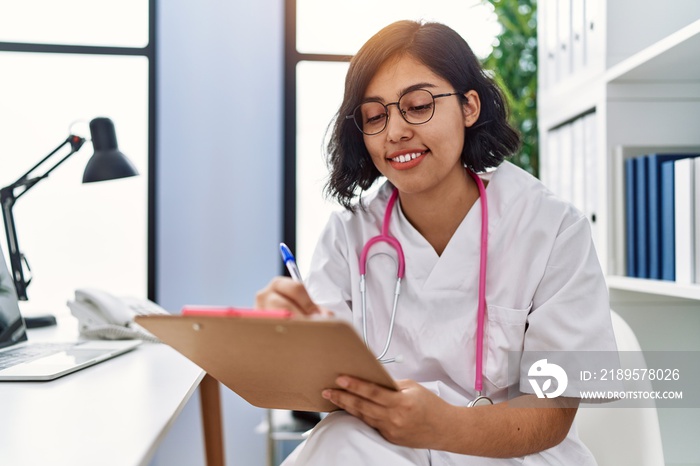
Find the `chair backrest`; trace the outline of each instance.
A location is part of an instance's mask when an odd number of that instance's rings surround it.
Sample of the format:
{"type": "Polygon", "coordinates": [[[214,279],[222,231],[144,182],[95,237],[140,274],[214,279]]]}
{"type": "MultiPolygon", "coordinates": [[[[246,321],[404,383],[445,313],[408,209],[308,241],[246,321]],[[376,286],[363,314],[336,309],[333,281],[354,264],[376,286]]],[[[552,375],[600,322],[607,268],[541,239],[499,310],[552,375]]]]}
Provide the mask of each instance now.
{"type": "MultiPolygon", "coordinates": [[[[599,466],[664,466],[664,460],[660,429],[656,408],[623,408],[615,407],[619,402],[611,402],[602,407],[587,407],[583,403],[579,408],[576,419],[579,437],[592,452],[599,466]]],[[[611,310],[614,333],[619,351],[642,351],[639,343],[632,329],[617,313],[611,310]]]]}

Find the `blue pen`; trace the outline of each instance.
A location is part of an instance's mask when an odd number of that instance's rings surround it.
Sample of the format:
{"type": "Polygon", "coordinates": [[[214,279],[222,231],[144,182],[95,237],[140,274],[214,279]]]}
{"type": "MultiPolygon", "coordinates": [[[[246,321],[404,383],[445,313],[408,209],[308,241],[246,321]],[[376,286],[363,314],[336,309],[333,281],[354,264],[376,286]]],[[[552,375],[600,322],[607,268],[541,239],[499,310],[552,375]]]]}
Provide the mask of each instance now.
{"type": "Polygon", "coordinates": [[[298,282],[303,282],[303,281],[297,266],[296,261],[291,251],[288,246],[284,243],[280,243],[280,250],[284,263],[293,279],[298,282]]]}

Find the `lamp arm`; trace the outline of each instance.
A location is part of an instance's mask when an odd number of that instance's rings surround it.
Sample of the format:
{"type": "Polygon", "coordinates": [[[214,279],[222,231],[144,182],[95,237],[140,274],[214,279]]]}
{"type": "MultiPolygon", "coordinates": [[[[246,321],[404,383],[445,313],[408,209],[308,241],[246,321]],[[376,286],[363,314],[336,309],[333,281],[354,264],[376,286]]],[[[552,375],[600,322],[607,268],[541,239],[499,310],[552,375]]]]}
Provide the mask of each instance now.
{"type": "Polygon", "coordinates": [[[8,247],[8,251],[14,284],[19,300],[27,300],[26,289],[29,282],[25,280],[21,262],[21,254],[17,242],[17,238],[14,219],[12,209],[16,198],[13,193],[11,187],[7,187],[0,190],[5,231],[8,247]]]}
{"type": "Polygon", "coordinates": [[[13,213],[13,208],[15,201],[40,181],[45,178],[56,168],[81,148],[86,139],[74,135],[71,135],[55,149],[13,183],[0,190],[0,201],[2,209],[13,279],[19,300],[27,300],[26,289],[32,278],[27,281],[24,276],[22,265],[23,256],[19,249],[13,213]],[[29,179],[30,174],[67,144],[71,144],[70,152],[53,165],[45,173],[29,179]],[[14,194],[17,188],[24,188],[18,194],[14,194]]]}
{"type": "Polygon", "coordinates": [[[22,175],[14,182],[3,189],[8,189],[12,190],[14,198],[17,199],[37,183],[48,176],[50,173],[81,148],[85,141],[82,137],[71,135],[46,156],[22,175]],[[40,176],[29,178],[33,171],[34,171],[43,164],[67,144],[71,144],[71,151],[40,176]],[[18,188],[24,188],[24,190],[15,195],[14,190],[18,188]]]}

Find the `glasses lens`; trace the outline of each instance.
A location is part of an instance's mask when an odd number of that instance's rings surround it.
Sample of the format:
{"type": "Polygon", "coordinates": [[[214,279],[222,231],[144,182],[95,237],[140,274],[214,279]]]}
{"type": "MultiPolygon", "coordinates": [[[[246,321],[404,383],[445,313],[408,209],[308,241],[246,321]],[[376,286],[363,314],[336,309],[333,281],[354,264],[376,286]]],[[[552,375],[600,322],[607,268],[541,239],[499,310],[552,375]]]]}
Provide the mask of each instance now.
{"type": "Polygon", "coordinates": [[[434,100],[432,94],[426,90],[421,89],[406,93],[399,99],[399,106],[406,121],[412,124],[419,124],[424,123],[430,120],[434,113],[434,100]]]}
{"type": "Polygon", "coordinates": [[[364,133],[369,135],[376,134],[382,131],[386,125],[387,117],[386,108],[380,102],[366,102],[358,106],[354,114],[354,119],[360,130],[364,133]]]}

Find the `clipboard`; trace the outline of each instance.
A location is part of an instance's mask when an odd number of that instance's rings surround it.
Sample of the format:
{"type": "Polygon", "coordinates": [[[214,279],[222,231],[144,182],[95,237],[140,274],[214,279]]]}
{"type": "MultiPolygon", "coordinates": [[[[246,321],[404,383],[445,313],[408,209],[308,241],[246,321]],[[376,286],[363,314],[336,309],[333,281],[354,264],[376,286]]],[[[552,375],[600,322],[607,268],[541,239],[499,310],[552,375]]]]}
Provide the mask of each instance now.
{"type": "Polygon", "coordinates": [[[396,383],[367,347],[353,327],[347,322],[333,318],[316,319],[255,317],[251,312],[243,315],[158,315],[136,316],[135,321],[189,359],[251,404],[262,408],[325,412],[337,410],[337,406],[321,397],[324,388],[340,388],[334,381],[339,375],[344,374],[370,381],[390,389],[398,390],[396,383]]]}

